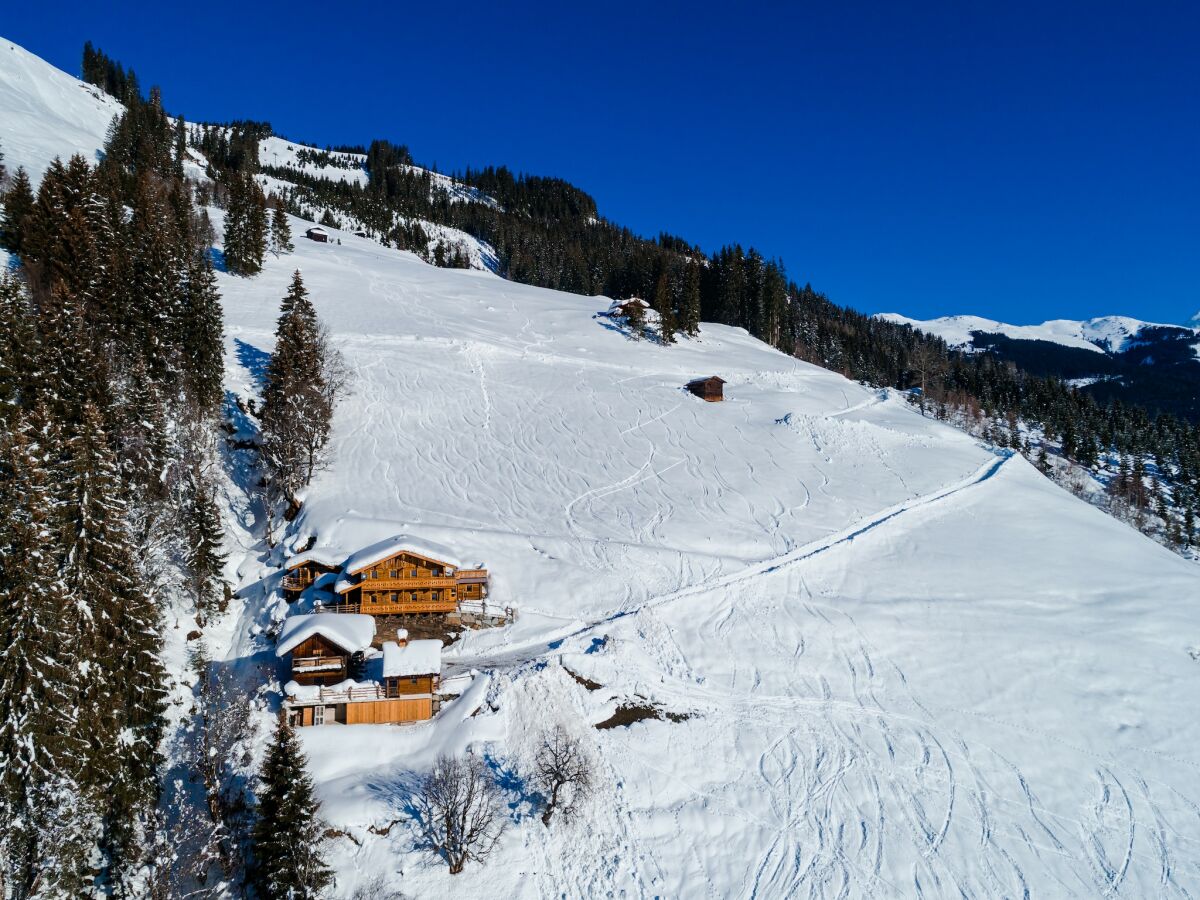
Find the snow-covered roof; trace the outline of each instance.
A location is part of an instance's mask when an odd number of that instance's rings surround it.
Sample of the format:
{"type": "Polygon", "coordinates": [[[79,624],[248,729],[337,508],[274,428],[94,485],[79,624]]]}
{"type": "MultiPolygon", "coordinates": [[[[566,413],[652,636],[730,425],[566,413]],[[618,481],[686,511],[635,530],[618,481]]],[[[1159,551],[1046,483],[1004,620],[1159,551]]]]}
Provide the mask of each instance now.
{"type": "Polygon", "coordinates": [[[689,385],[712,381],[718,382],[722,384],[726,383],[725,380],[715,375],[707,376],[694,379],[688,382],[689,385]]]}
{"type": "Polygon", "coordinates": [[[306,230],[306,233],[314,233],[329,234],[324,227],[320,226],[312,226],[306,230]]]}
{"type": "Polygon", "coordinates": [[[326,549],[312,549],[296,555],[290,558],[284,567],[287,571],[309,562],[332,568],[340,567],[342,559],[341,551],[333,551],[326,549]]]}
{"type": "Polygon", "coordinates": [[[344,569],[347,575],[352,575],[364,569],[404,552],[435,560],[455,568],[473,568],[473,565],[465,565],[454,556],[453,551],[442,545],[404,534],[385,539],[358,551],[345,560],[344,569]]]}
{"type": "Polygon", "coordinates": [[[383,678],[406,677],[440,673],[442,641],[434,639],[424,639],[409,642],[403,647],[391,641],[383,643],[383,678]]]}
{"type": "Polygon", "coordinates": [[[304,641],[318,634],[349,652],[365,650],[370,647],[376,631],[374,618],[369,615],[355,614],[316,613],[303,615],[294,615],[285,620],[277,642],[276,655],[281,658],[304,641]]]}

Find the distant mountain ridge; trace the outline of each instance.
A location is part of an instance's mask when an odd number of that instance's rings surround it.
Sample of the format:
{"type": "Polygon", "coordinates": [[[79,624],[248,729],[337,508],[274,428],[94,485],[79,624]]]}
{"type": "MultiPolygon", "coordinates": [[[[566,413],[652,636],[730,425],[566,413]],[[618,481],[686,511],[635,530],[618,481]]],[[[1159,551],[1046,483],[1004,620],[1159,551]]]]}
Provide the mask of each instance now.
{"type": "Polygon", "coordinates": [[[882,313],[877,318],[898,324],[907,325],[942,338],[952,348],[975,349],[974,335],[978,333],[1003,335],[1014,340],[1046,341],[1064,346],[1113,354],[1123,353],[1133,343],[1142,341],[1144,336],[1156,335],[1152,340],[1169,333],[1173,339],[1200,339],[1200,312],[1192,319],[1193,325],[1183,326],[1161,323],[1151,323],[1124,316],[1105,316],[1082,320],[1049,320],[1037,325],[1015,325],[971,315],[955,315],[926,320],[918,320],[894,313],[882,313]]]}
{"type": "Polygon", "coordinates": [[[1082,320],[1052,320],[1036,325],[1015,325],[966,314],[919,321],[896,313],[883,313],[876,318],[942,338],[952,348],[974,353],[986,352],[1016,364],[1031,374],[1063,378],[1102,402],[1118,400],[1128,405],[1139,405],[1151,412],[1169,412],[1196,421],[1200,420],[1200,314],[1192,320],[1197,326],[1151,323],[1123,316],[1108,316],[1082,320]]]}

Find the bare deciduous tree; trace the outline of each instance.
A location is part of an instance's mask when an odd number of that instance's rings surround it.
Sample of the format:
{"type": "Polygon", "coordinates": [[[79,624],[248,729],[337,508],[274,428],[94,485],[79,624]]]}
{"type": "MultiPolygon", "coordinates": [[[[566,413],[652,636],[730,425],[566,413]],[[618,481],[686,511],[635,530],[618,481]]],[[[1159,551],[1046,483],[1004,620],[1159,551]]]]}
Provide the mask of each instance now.
{"type": "Polygon", "coordinates": [[[935,344],[929,341],[923,341],[918,343],[911,353],[910,362],[915,373],[919,376],[921,392],[920,407],[923,415],[924,413],[929,380],[944,370],[946,361],[944,355],[935,344]]]}
{"type": "Polygon", "coordinates": [[[561,726],[556,726],[552,731],[544,735],[534,760],[534,768],[531,780],[534,786],[546,799],[542,819],[543,824],[548,826],[555,811],[561,809],[564,818],[573,813],[591,792],[594,780],[593,773],[593,763],[579,739],[565,731],[561,726]]]}
{"type": "Polygon", "coordinates": [[[476,757],[459,758],[442,754],[433,769],[423,780],[415,800],[419,828],[428,848],[447,861],[451,875],[461,873],[467,861],[484,862],[494,849],[507,823],[504,813],[503,796],[483,761],[476,757]]]}

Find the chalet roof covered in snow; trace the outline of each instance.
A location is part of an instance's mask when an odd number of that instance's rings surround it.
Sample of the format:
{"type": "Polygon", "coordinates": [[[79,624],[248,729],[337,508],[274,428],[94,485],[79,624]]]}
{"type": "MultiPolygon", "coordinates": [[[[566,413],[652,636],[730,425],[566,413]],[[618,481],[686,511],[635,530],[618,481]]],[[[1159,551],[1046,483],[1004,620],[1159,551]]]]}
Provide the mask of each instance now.
{"type": "Polygon", "coordinates": [[[330,568],[337,568],[341,566],[344,555],[341,551],[326,549],[312,549],[289,558],[285,566],[285,570],[291,570],[309,562],[315,563],[330,568]]]}
{"type": "Polygon", "coordinates": [[[441,667],[441,656],[442,642],[434,639],[424,639],[408,642],[403,648],[394,642],[384,642],[383,647],[383,678],[408,677],[420,675],[439,674],[441,667]]]}
{"type": "Polygon", "coordinates": [[[482,564],[471,565],[465,564],[457,558],[452,550],[446,546],[408,535],[400,534],[383,540],[357,551],[344,561],[344,570],[347,575],[352,575],[364,569],[404,552],[438,561],[455,568],[472,568],[482,564]]]}
{"type": "Polygon", "coordinates": [[[356,614],[317,613],[302,615],[294,615],[285,620],[277,642],[276,655],[281,658],[313,635],[320,635],[348,652],[365,650],[370,647],[376,631],[374,618],[368,615],[356,614]]]}

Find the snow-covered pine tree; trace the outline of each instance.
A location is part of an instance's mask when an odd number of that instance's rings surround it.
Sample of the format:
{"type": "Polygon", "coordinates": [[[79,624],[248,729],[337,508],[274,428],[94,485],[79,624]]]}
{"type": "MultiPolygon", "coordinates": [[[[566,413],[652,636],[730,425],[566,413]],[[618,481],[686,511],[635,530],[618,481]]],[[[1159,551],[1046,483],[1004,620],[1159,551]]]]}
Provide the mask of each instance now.
{"type": "Polygon", "coordinates": [[[214,420],[219,415],[223,394],[223,342],[221,301],[214,272],[207,254],[193,258],[188,268],[181,311],[180,332],[180,346],[185,390],[191,403],[198,414],[197,419],[214,420]]]}
{"type": "Polygon", "coordinates": [[[158,615],[140,583],[135,566],[138,554],[129,533],[122,484],[99,409],[85,403],[80,421],[65,441],[65,461],[60,471],[60,506],[66,544],[62,580],[70,598],[68,621],[89,676],[79,681],[74,708],[109,711],[92,719],[86,734],[88,746],[84,783],[103,804],[101,881],[114,887],[138,867],[140,826],[157,802],[157,781],[165,676],[158,654],[158,615]]]}
{"type": "Polygon", "coordinates": [[[188,499],[183,510],[188,540],[186,551],[186,560],[191,591],[197,608],[203,613],[223,610],[225,584],[222,575],[227,556],[222,551],[224,529],[212,487],[202,472],[193,470],[188,479],[188,499]]]}
{"type": "Polygon", "coordinates": [[[698,335],[701,315],[701,300],[700,267],[697,263],[688,261],[685,265],[680,325],[685,334],[692,337],[698,335]]]}
{"type": "Polygon", "coordinates": [[[320,464],[330,431],[334,405],[339,391],[340,365],[336,352],[329,346],[298,270],[282,303],[276,331],[276,347],[268,366],[261,418],[262,448],[271,502],[281,499],[291,500],[299,489],[309,481],[320,464]]]}
{"type": "Polygon", "coordinates": [[[227,175],[229,199],[225,220],[225,257],[228,270],[235,274],[247,276],[256,274],[261,270],[268,240],[268,227],[265,196],[251,174],[234,172],[227,175]]]}
{"type": "Polygon", "coordinates": [[[46,416],[38,415],[39,426],[28,426],[24,418],[0,438],[0,613],[0,862],[6,897],[79,896],[84,886],[84,866],[90,849],[95,846],[97,825],[92,807],[75,777],[87,756],[78,738],[77,704],[73,688],[80,663],[73,645],[75,633],[64,620],[70,597],[57,569],[62,550],[42,447],[25,433],[34,430],[44,440],[46,416]]]}
{"type": "Polygon", "coordinates": [[[677,329],[670,280],[665,269],[659,275],[655,286],[653,306],[659,317],[660,325],[659,329],[661,342],[665,345],[675,344],[675,333],[677,329]]]}
{"type": "Polygon", "coordinates": [[[276,256],[295,251],[284,201],[276,196],[274,199],[271,223],[271,249],[276,256]]]}
{"type": "Polygon", "coordinates": [[[297,736],[281,714],[272,746],[268,751],[260,776],[256,821],[252,838],[253,856],[252,881],[260,898],[273,900],[316,900],[332,882],[332,874],[324,861],[322,851],[323,831],[319,816],[319,806],[297,736]]]}
{"type": "Polygon", "coordinates": [[[0,246],[20,256],[23,252],[24,235],[28,226],[27,220],[33,209],[35,200],[30,181],[23,167],[18,167],[10,185],[4,196],[4,209],[3,216],[0,220],[0,246]]]}

